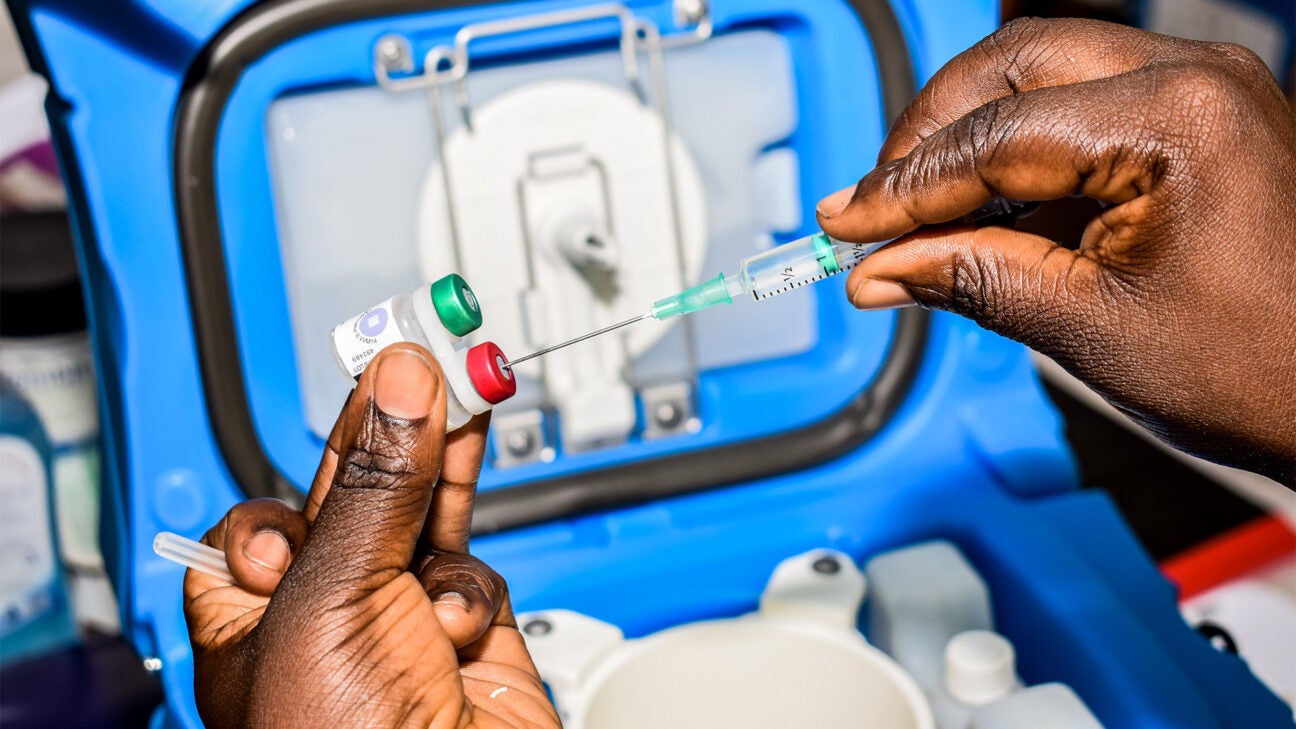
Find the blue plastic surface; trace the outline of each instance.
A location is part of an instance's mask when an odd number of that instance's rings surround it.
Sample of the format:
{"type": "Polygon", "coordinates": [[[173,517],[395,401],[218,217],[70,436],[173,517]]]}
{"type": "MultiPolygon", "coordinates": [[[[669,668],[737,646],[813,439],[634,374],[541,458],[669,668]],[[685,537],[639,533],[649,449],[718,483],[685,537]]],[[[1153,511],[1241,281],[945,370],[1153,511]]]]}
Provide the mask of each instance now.
{"type": "MultiPolygon", "coordinates": [[[[1155,572],[1107,500],[1075,491],[1075,469],[1023,349],[953,316],[934,315],[923,362],[909,397],[881,433],[851,454],[802,472],[634,508],[508,532],[479,540],[473,549],[508,578],[517,609],[571,608],[617,624],[633,636],[699,618],[751,611],[773,565],[790,555],[827,545],[862,559],[886,549],[930,538],[949,538],[967,554],[992,587],[998,625],[1016,644],[1025,680],[1069,682],[1108,727],[1261,727],[1290,725],[1290,713],[1232,658],[1216,653],[1179,619],[1170,587],[1155,572]]],[[[233,0],[203,5],[173,0],[104,0],[91,6],[57,0],[11,0],[19,27],[39,49],[54,90],[48,109],[68,179],[87,284],[105,408],[105,471],[114,512],[104,515],[116,553],[109,554],[129,635],[142,654],[160,657],[169,710],[154,725],[198,727],[192,696],[192,663],[180,607],[181,568],[153,556],[149,544],[162,528],[196,538],[239,499],[208,426],[177,236],[172,174],[173,121],[183,79],[203,45],[249,2],[233,0]]],[[[266,101],[310,81],[373,83],[366,55],[376,37],[392,29],[423,28],[423,42],[444,42],[458,25],[503,14],[571,5],[552,1],[405,15],[312,34],[282,46],[248,69],[225,111],[217,151],[218,191],[243,362],[259,436],[277,466],[300,484],[308,480],[321,447],[302,419],[262,140],[266,101]]],[[[854,180],[869,167],[884,130],[876,70],[867,39],[843,3],[784,0],[714,0],[718,29],[760,26],[785,34],[793,49],[804,124],[789,142],[802,160],[804,205],[854,180]],[[859,91],[827,105],[845,87],[859,91]]],[[[490,476],[486,488],[505,488],[519,480],[759,435],[830,413],[872,377],[895,315],[850,313],[841,297],[820,295],[820,332],[831,332],[815,351],[761,368],[705,373],[700,393],[708,422],[696,440],[658,443],[490,476]],[[843,387],[775,413],[752,392],[801,382],[826,368],[843,387]]],[[[998,9],[993,1],[899,0],[894,7],[921,79],[993,29],[998,9]]],[[[633,10],[669,27],[670,2],[633,2],[633,10]]]]}

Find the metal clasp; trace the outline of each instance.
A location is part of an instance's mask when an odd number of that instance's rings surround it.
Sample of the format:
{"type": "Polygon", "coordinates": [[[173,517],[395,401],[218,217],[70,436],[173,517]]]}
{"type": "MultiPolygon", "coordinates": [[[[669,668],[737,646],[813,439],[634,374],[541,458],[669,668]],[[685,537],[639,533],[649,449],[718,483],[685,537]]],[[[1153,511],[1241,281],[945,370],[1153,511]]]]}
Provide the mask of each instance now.
{"type": "Polygon", "coordinates": [[[470,46],[474,41],[556,27],[613,19],[619,22],[620,50],[625,78],[641,102],[646,102],[646,93],[641,82],[638,60],[639,24],[631,11],[619,2],[466,25],[457,32],[452,46],[436,46],[425,56],[422,75],[394,78],[393,73],[413,71],[412,54],[407,40],[400,36],[384,36],[375,46],[373,64],[376,79],[382,88],[395,92],[414,90],[449,84],[454,85],[454,97],[466,127],[471,131],[471,112],[466,80],[470,69],[470,46]]]}

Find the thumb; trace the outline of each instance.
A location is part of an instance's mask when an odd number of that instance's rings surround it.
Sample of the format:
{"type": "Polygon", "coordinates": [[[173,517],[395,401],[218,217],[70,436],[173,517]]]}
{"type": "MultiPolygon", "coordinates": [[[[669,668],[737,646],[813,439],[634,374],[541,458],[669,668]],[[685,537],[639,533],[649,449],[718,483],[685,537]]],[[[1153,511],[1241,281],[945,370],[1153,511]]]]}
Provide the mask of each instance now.
{"type": "Polygon", "coordinates": [[[365,371],[339,417],[337,459],[330,484],[307,539],[293,565],[291,582],[313,592],[325,587],[346,592],[370,592],[386,584],[408,569],[429,510],[433,489],[440,472],[445,436],[445,393],[440,369],[419,350],[410,346],[385,349],[365,371]]]}
{"type": "Polygon", "coordinates": [[[1040,236],[1002,227],[952,227],[921,230],[900,238],[875,252],[852,271],[846,285],[852,304],[861,309],[891,308],[915,303],[964,315],[988,329],[1046,351],[1062,337],[1070,337],[1086,327],[1084,321],[1100,269],[1095,261],[1040,236]]]}

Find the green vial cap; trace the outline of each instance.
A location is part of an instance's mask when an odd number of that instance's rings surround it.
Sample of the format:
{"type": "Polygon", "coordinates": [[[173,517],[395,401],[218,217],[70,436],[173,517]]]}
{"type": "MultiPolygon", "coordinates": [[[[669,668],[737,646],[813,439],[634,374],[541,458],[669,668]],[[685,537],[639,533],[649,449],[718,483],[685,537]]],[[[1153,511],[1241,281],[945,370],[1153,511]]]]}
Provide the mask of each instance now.
{"type": "Polygon", "coordinates": [[[477,298],[465,280],[457,274],[450,274],[433,283],[429,289],[434,308],[442,324],[455,336],[464,336],[478,329],[482,324],[482,315],[477,298]]]}

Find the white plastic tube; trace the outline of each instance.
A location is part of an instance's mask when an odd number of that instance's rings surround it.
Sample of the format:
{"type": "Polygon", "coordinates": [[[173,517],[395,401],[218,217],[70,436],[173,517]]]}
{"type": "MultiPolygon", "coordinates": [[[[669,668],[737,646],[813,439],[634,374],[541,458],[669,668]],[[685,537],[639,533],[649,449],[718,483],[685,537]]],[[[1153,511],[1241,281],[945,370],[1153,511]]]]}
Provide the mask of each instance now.
{"type": "Polygon", "coordinates": [[[229,582],[237,584],[227,565],[225,552],[173,533],[164,531],[157,534],[153,543],[154,552],[162,557],[229,582]]]}

